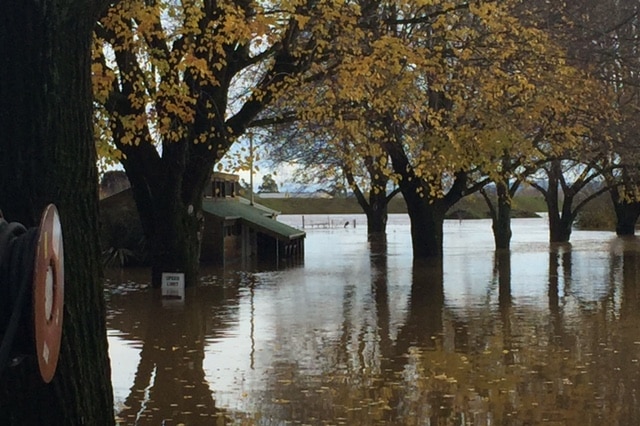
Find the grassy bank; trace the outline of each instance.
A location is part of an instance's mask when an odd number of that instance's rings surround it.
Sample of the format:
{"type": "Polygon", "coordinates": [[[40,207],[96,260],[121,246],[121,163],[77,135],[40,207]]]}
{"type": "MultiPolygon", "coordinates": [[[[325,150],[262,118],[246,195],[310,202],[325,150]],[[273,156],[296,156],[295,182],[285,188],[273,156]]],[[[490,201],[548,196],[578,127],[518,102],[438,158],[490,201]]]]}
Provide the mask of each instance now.
{"type": "MultiPolygon", "coordinates": [[[[354,198],[338,198],[328,199],[306,198],[261,198],[256,194],[256,202],[284,214],[355,214],[362,213],[362,209],[354,198]]],[[[480,195],[473,195],[464,198],[450,209],[449,216],[456,218],[488,218],[488,207],[480,195]]],[[[514,198],[514,216],[520,217],[525,216],[532,216],[535,212],[546,211],[546,206],[542,197],[528,196],[523,196],[514,198]]],[[[395,197],[389,205],[389,213],[406,213],[406,207],[404,201],[401,197],[395,197]]]]}

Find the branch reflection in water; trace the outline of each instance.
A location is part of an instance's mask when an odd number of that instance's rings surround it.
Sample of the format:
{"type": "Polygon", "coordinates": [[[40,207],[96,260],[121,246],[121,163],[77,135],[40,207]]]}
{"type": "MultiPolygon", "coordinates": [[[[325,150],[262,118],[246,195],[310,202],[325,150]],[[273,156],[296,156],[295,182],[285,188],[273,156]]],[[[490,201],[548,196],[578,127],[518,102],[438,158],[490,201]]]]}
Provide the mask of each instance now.
{"type": "Polygon", "coordinates": [[[243,271],[205,269],[200,287],[189,289],[183,305],[163,304],[155,290],[139,287],[145,282],[132,270],[111,273],[107,282],[111,355],[118,414],[122,424],[245,424],[278,425],[287,423],[368,425],[469,424],[475,425],[552,423],[559,424],[634,424],[640,413],[636,398],[640,385],[640,245],[636,239],[617,239],[612,233],[574,231],[572,244],[552,245],[546,242],[546,222],[542,219],[514,219],[511,251],[494,251],[489,220],[446,222],[444,258],[438,261],[412,262],[408,223],[402,216],[391,216],[387,237],[367,239],[365,227],[309,230],[307,235],[305,264],[280,270],[243,271]]]}

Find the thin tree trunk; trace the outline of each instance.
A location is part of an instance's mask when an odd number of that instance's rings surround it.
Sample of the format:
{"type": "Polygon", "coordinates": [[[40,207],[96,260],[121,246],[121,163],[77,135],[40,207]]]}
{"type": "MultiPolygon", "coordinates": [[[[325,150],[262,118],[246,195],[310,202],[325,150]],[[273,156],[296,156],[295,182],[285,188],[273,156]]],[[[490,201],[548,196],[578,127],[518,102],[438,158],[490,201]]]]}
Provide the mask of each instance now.
{"type": "Polygon", "coordinates": [[[511,199],[509,189],[506,184],[500,183],[497,187],[498,202],[497,217],[498,220],[493,223],[494,236],[497,249],[508,249],[510,246],[510,241],[512,236],[511,225],[511,210],[512,212],[511,199]]]}
{"type": "Polygon", "coordinates": [[[386,188],[389,179],[379,167],[377,161],[369,157],[365,159],[371,182],[371,188],[367,199],[358,185],[348,165],[342,165],[347,181],[352,188],[359,205],[363,210],[367,217],[367,230],[369,238],[378,238],[379,235],[385,235],[388,216],[388,206],[389,202],[397,192],[387,195],[386,188]]]}
{"type": "Polygon", "coordinates": [[[8,220],[20,222],[29,227],[36,226],[45,204],[52,202],[58,206],[63,231],[65,255],[65,301],[61,352],[56,374],[49,385],[40,380],[34,356],[28,356],[18,366],[7,369],[0,381],[0,425],[108,425],[114,423],[112,394],[107,346],[103,292],[100,276],[97,218],[97,179],[95,148],[92,133],[92,110],[90,68],[91,29],[95,22],[97,2],[73,0],[30,2],[7,0],[0,3],[0,53],[3,63],[0,69],[0,206],[8,220]]]}
{"type": "Polygon", "coordinates": [[[511,290],[511,253],[509,250],[501,249],[496,249],[494,256],[494,274],[497,274],[499,291],[499,303],[501,311],[504,309],[509,309],[512,301],[511,290]]]}
{"type": "Polygon", "coordinates": [[[504,182],[496,183],[497,197],[496,207],[485,190],[480,191],[489,208],[492,221],[492,228],[494,236],[494,240],[496,249],[509,249],[512,235],[511,226],[511,199],[509,189],[504,182]]]}

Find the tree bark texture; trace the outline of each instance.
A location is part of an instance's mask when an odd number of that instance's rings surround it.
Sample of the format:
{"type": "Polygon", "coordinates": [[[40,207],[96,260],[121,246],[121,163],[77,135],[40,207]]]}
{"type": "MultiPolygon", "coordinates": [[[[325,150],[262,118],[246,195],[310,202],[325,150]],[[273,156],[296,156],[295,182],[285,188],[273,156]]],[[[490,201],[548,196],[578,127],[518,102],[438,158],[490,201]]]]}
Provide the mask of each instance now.
{"type": "Polygon", "coordinates": [[[0,425],[106,425],[114,423],[112,394],[107,346],[103,292],[100,275],[97,217],[97,176],[93,138],[90,63],[91,30],[98,12],[99,3],[79,0],[28,2],[7,0],[0,3],[0,136],[0,206],[7,220],[19,222],[28,227],[36,226],[46,204],[55,203],[60,213],[65,249],[65,302],[61,353],[56,374],[51,383],[45,384],[40,379],[35,358],[28,355],[19,365],[6,369],[0,381],[0,425]]]}

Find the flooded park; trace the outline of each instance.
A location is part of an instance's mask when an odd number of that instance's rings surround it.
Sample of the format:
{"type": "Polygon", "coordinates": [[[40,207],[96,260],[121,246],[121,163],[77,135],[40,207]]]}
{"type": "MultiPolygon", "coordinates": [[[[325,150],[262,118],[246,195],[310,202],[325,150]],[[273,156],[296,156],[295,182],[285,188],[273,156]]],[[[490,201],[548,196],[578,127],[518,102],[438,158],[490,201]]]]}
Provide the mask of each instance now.
{"type": "MultiPolygon", "coordinates": [[[[368,243],[365,216],[305,217],[307,224],[324,221],[350,222],[350,226],[306,228],[305,262],[272,270],[203,269],[199,286],[187,290],[184,302],[162,299],[158,290],[149,288],[149,271],[133,269],[107,271],[106,285],[108,333],[117,419],[121,425],[342,425],[566,425],[637,424],[640,411],[640,240],[617,238],[613,232],[574,230],[571,244],[549,244],[546,218],[513,219],[512,249],[507,252],[495,252],[490,220],[446,221],[443,262],[413,263],[408,216],[390,215],[386,243],[368,243]]],[[[302,216],[282,215],[279,220],[301,228],[302,216]]]]}

